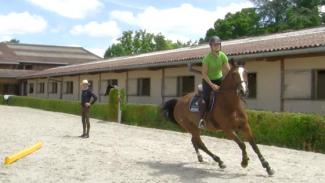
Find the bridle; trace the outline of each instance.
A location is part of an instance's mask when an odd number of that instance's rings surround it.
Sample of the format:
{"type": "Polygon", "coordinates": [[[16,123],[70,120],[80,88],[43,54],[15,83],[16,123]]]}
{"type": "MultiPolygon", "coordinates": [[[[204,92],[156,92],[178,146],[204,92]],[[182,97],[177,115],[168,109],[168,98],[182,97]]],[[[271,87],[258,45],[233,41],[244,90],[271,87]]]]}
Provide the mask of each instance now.
{"type": "MultiPolygon", "coordinates": [[[[231,91],[235,91],[237,96],[239,96],[242,101],[246,104],[247,103],[245,99],[249,92],[248,87],[246,88],[247,90],[247,94],[246,96],[241,94],[240,89],[241,91],[242,83],[243,83],[247,84],[245,85],[248,86],[248,81],[243,80],[241,81],[237,83],[236,83],[235,87],[229,88],[222,88],[221,87],[220,92],[231,91]]],[[[231,74],[232,80],[235,80],[234,76],[232,75],[231,74]]],[[[232,73],[227,73],[230,74],[232,73]]]]}

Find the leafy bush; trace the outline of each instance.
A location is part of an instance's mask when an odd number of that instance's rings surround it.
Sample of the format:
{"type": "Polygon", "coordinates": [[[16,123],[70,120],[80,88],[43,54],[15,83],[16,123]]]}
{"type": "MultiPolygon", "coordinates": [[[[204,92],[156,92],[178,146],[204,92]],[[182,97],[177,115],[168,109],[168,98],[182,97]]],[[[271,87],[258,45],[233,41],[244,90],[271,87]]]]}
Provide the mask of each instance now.
{"type": "Polygon", "coordinates": [[[124,89],[120,89],[112,88],[108,96],[108,117],[107,119],[111,121],[118,121],[118,102],[120,99],[121,105],[121,107],[120,105],[122,112],[125,108],[126,103],[125,100],[125,94],[124,89]]]}
{"type": "MultiPolygon", "coordinates": [[[[323,116],[313,114],[291,113],[282,113],[261,111],[247,110],[250,125],[257,142],[258,143],[305,150],[325,153],[325,117],[323,116]]],[[[132,125],[154,128],[165,129],[177,131],[182,131],[182,129],[177,125],[164,119],[160,110],[160,106],[156,105],[136,104],[125,104],[125,100],[124,91],[121,92],[122,104],[122,123],[132,125]]],[[[29,107],[46,110],[80,115],[80,102],[48,99],[44,99],[28,97],[15,96],[10,98],[8,105],[21,106],[29,107]]],[[[110,103],[108,104],[104,104],[96,103],[92,108],[91,113],[91,117],[99,119],[116,121],[117,101],[117,90],[113,90],[109,97],[110,103]]],[[[203,131],[203,134],[218,137],[227,137],[221,132],[203,131]]],[[[0,103],[4,105],[3,96],[0,96],[0,103]]]]}
{"type": "Polygon", "coordinates": [[[5,96],[1,95],[0,96],[0,104],[4,104],[4,98],[3,97],[5,96]]]}
{"type": "Polygon", "coordinates": [[[181,128],[177,125],[173,123],[169,122],[165,119],[164,118],[161,112],[160,106],[147,104],[127,104],[125,110],[123,111],[122,118],[123,123],[131,125],[149,127],[153,128],[166,129],[177,131],[181,131],[181,128]]]}
{"type": "MultiPolygon", "coordinates": [[[[51,111],[67,113],[71,114],[80,115],[81,107],[80,102],[74,101],[57,100],[53,99],[46,99],[29,97],[17,96],[12,96],[14,97],[10,97],[8,105],[17,106],[29,107],[39,109],[51,111]]],[[[100,119],[107,120],[107,104],[97,104],[93,106],[92,107],[90,115],[92,117],[94,117],[100,119]]],[[[3,99],[2,95],[0,98],[2,98],[3,99]]],[[[3,102],[2,102],[3,105],[5,103],[3,102]]]]}
{"type": "Polygon", "coordinates": [[[313,114],[291,113],[280,113],[260,111],[255,111],[249,110],[248,112],[250,125],[258,143],[281,146],[286,147],[297,149],[302,149],[312,151],[318,151],[325,152],[325,117],[313,114]]]}

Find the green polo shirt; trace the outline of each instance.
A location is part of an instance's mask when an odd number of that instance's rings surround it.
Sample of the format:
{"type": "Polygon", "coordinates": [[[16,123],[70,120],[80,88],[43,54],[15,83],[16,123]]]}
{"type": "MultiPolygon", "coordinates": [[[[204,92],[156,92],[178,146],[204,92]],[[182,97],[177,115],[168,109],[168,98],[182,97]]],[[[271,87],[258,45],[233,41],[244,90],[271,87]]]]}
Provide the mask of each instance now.
{"type": "Polygon", "coordinates": [[[204,57],[202,63],[203,64],[207,64],[208,66],[208,78],[211,80],[215,80],[219,79],[223,77],[222,70],[222,65],[228,62],[228,59],[225,53],[221,51],[219,51],[219,55],[218,56],[214,56],[211,52],[204,57]]]}

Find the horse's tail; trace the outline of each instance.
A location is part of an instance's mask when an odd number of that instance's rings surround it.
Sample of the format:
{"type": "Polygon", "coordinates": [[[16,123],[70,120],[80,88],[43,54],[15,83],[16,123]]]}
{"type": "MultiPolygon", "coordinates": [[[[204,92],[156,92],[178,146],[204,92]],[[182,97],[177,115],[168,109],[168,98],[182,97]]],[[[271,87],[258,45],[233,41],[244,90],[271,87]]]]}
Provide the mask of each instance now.
{"type": "Polygon", "coordinates": [[[164,103],[162,110],[163,110],[164,117],[168,119],[177,124],[177,123],[174,116],[174,109],[177,102],[177,99],[171,99],[164,103]]]}

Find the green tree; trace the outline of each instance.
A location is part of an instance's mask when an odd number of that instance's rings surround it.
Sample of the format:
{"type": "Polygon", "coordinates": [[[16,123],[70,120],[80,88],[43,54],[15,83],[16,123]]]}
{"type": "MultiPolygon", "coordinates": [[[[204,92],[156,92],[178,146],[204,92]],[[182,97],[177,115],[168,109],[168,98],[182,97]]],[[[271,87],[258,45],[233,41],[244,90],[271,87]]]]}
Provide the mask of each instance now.
{"type": "Polygon", "coordinates": [[[8,42],[11,43],[18,43],[16,44],[20,43],[20,41],[16,39],[12,39],[8,42]]]}
{"type": "Polygon", "coordinates": [[[172,48],[171,49],[181,48],[186,46],[186,44],[178,40],[178,41],[175,42],[177,43],[172,43],[172,41],[168,41],[170,44],[172,48]]]}
{"type": "Polygon", "coordinates": [[[133,46],[134,54],[137,54],[149,52],[153,51],[155,46],[153,42],[154,36],[153,34],[149,33],[148,33],[144,30],[138,30],[140,31],[135,31],[135,34],[133,38],[133,46]]]}
{"type": "MultiPolygon", "coordinates": [[[[211,28],[207,30],[205,39],[203,40],[201,39],[200,41],[203,43],[204,40],[206,42],[209,40],[207,39],[215,35],[220,35],[215,32],[217,31],[213,28],[211,28]]],[[[214,25],[215,29],[216,27],[217,25],[217,21],[221,21],[222,20],[217,20],[214,25]]]]}
{"type": "MultiPolygon", "coordinates": [[[[16,43],[17,44],[21,42],[17,39],[12,39],[8,41],[3,41],[3,43],[16,43]]],[[[0,41],[0,43],[1,43],[1,42],[0,41]]]]}
{"type": "Polygon", "coordinates": [[[134,32],[132,31],[127,31],[123,32],[122,36],[118,39],[119,42],[114,44],[107,49],[105,53],[104,58],[109,58],[119,56],[131,55],[145,53],[155,51],[173,49],[183,47],[187,45],[179,41],[175,43],[171,42],[173,41],[168,40],[160,33],[156,35],[151,33],[148,33],[144,30],[139,30],[134,32]]]}
{"type": "Polygon", "coordinates": [[[322,20],[321,13],[319,10],[320,4],[321,2],[318,0],[295,0],[295,6],[291,7],[287,12],[288,22],[289,27],[296,29],[299,29],[307,27],[317,26],[321,24],[322,20]]]}
{"type": "Polygon", "coordinates": [[[239,12],[237,12],[233,14],[232,13],[228,13],[225,17],[225,19],[218,19],[215,23],[213,28],[208,29],[205,40],[207,41],[209,37],[213,36],[214,35],[218,35],[222,40],[232,39],[244,36],[260,34],[261,32],[260,26],[259,17],[254,8],[245,8],[247,9],[243,9],[239,12]]]}
{"type": "Polygon", "coordinates": [[[299,29],[317,26],[325,23],[325,13],[320,12],[320,8],[325,4],[325,0],[250,0],[255,4],[255,8],[247,8],[233,14],[228,12],[224,19],[219,19],[214,23],[214,27],[207,30],[205,40],[214,35],[218,35],[222,40],[233,39],[246,36],[260,35],[267,33],[272,33],[290,29],[299,29]]]}
{"type": "Polygon", "coordinates": [[[155,45],[155,50],[160,51],[158,50],[163,50],[172,49],[173,47],[173,46],[170,41],[169,43],[168,40],[166,40],[164,36],[160,33],[156,35],[155,34],[154,40],[156,44],[155,45]]]}
{"type": "Polygon", "coordinates": [[[133,44],[133,31],[125,31],[122,33],[122,37],[121,37],[117,40],[120,41],[121,45],[122,46],[124,50],[127,55],[130,55],[134,53],[133,44]]]}
{"type": "Polygon", "coordinates": [[[146,33],[146,32],[147,31],[143,30],[138,31],[140,32],[141,38],[141,45],[139,54],[140,53],[145,53],[155,51],[154,34],[150,33],[146,33]]]}
{"type": "Polygon", "coordinates": [[[320,25],[322,21],[321,13],[319,9],[322,4],[324,4],[324,0],[271,0],[273,1],[265,0],[250,0],[257,6],[257,11],[261,19],[263,26],[267,32],[277,32],[288,29],[298,29],[320,25]]]}
{"type": "Polygon", "coordinates": [[[128,55],[123,46],[121,43],[116,43],[118,44],[114,44],[107,49],[104,55],[104,58],[109,58],[117,56],[123,56],[128,55]]]}

